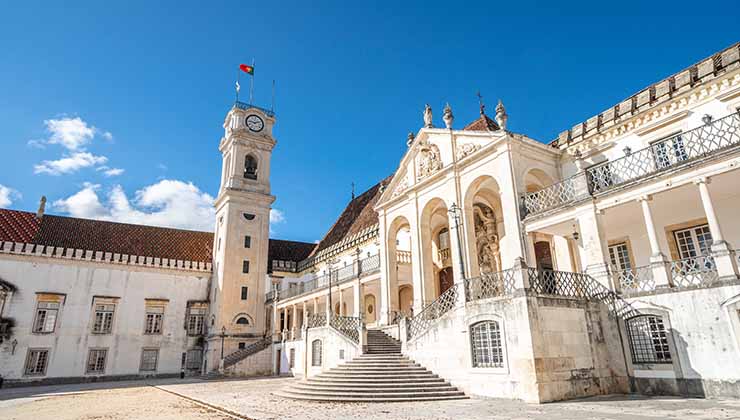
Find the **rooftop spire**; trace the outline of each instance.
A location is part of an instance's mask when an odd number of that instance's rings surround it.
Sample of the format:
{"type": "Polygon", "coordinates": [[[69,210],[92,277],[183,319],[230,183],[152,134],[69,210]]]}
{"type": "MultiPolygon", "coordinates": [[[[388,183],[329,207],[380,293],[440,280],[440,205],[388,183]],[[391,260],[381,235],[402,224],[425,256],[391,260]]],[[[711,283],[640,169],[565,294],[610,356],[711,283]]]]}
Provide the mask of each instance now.
{"type": "Polygon", "coordinates": [[[42,219],[45,211],[45,205],[47,200],[45,196],[42,195],[40,199],[39,207],[36,214],[36,219],[41,220],[42,219]]]}
{"type": "Polygon", "coordinates": [[[485,115],[485,105],[483,101],[483,97],[480,92],[479,90],[477,93],[477,96],[479,101],[480,113],[481,115],[485,115]]]}

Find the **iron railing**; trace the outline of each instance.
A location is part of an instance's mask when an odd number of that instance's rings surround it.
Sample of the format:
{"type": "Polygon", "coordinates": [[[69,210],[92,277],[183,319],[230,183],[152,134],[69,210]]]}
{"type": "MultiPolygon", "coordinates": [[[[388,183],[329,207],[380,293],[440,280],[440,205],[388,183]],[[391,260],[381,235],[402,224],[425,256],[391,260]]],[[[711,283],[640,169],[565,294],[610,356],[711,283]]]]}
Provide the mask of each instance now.
{"type": "Polygon", "coordinates": [[[358,317],[343,316],[333,315],[330,320],[330,326],[338,331],[355,343],[359,345],[359,333],[362,327],[362,319],[358,317]]]}
{"type": "Polygon", "coordinates": [[[627,151],[624,157],[598,164],[578,174],[535,192],[528,193],[523,196],[523,217],[542,212],[575,202],[582,198],[606,192],[625,184],[676,168],[730,147],[740,144],[740,111],[658,142],[635,152],[627,151]]]}
{"type": "MultiPolygon", "coordinates": [[[[380,258],[379,253],[375,255],[365,258],[351,264],[321,275],[305,282],[299,283],[285,289],[280,290],[278,295],[281,300],[287,299],[328,287],[331,279],[331,284],[335,285],[358,277],[379,270],[380,266],[380,258]]],[[[271,291],[266,294],[266,303],[274,300],[274,291],[271,291]]]]}
{"type": "Polygon", "coordinates": [[[650,265],[621,270],[612,269],[613,280],[615,285],[617,285],[620,291],[628,293],[647,292],[654,290],[656,286],[653,276],[652,267],[650,265]]]}
{"type": "Polygon", "coordinates": [[[515,289],[515,269],[510,269],[499,272],[491,273],[484,273],[477,277],[465,279],[464,283],[465,287],[465,296],[467,302],[484,299],[503,296],[512,294],[515,289]]]}
{"type": "Polygon", "coordinates": [[[587,274],[561,271],[551,270],[540,270],[533,268],[528,268],[528,277],[530,290],[536,294],[577,298],[588,298],[592,296],[592,291],[589,287],[593,284],[593,280],[587,274]]]}
{"type": "Polygon", "coordinates": [[[250,108],[255,108],[261,111],[267,115],[267,116],[274,117],[275,114],[273,110],[269,110],[265,108],[251,104],[239,101],[235,101],[234,106],[235,107],[239,109],[246,110],[250,108]]]}
{"type": "Polygon", "coordinates": [[[454,307],[458,298],[458,284],[455,284],[439,296],[436,300],[425,307],[418,314],[411,318],[407,318],[407,339],[411,339],[421,334],[431,327],[439,317],[446,313],[454,307]]]}
{"type": "Polygon", "coordinates": [[[677,288],[683,288],[710,284],[716,282],[719,278],[713,256],[699,256],[673,261],[670,263],[673,286],[677,288]]]}
{"type": "Polygon", "coordinates": [[[224,368],[229,367],[234,365],[252,355],[268,347],[272,342],[272,337],[266,337],[256,342],[251,344],[243,349],[238,350],[224,357],[224,368]]]}

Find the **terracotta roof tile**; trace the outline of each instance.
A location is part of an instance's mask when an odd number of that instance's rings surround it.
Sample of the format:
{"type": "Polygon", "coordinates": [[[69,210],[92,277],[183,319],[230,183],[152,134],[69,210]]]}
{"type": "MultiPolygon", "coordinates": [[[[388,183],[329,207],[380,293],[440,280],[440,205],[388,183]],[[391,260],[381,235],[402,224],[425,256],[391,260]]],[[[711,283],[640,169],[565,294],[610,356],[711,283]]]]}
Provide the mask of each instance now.
{"type": "Polygon", "coordinates": [[[278,260],[298,262],[303,260],[308,257],[316,246],[316,244],[303,242],[273,239],[270,239],[269,243],[268,260],[268,267],[272,267],[272,260],[278,260]]]}
{"type": "Polygon", "coordinates": [[[212,256],[213,233],[203,232],[76,218],[51,215],[44,215],[41,221],[37,220],[34,213],[12,210],[0,209],[0,240],[7,241],[32,243],[41,245],[162,258],[190,261],[211,262],[212,256]]]}
{"type": "Polygon", "coordinates": [[[494,121],[485,114],[481,114],[479,118],[470,123],[462,129],[468,131],[492,131],[499,130],[499,127],[495,121],[494,121]]]}

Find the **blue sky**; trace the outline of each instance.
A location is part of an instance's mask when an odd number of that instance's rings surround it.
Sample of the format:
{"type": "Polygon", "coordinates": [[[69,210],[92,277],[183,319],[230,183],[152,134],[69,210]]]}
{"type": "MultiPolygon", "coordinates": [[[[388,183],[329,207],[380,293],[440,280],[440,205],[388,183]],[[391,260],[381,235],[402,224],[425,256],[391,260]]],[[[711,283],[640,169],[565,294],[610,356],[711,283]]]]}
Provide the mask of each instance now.
{"type": "Polygon", "coordinates": [[[459,126],[477,117],[477,90],[492,110],[498,97],[506,103],[510,129],[547,142],[559,132],[599,112],[646,86],[739,40],[740,3],[646,3],[590,3],[535,7],[519,1],[514,8],[502,2],[363,2],[363,6],[347,6],[348,2],[156,2],[39,3],[28,1],[5,4],[0,19],[0,139],[5,160],[0,173],[0,205],[34,211],[40,195],[47,195],[52,213],[210,230],[210,201],[217,193],[221,161],[217,146],[223,131],[221,125],[234,97],[234,80],[238,63],[256,61],[255,102],[269,108],[271,79],[277,80],[277,146],[272,159],[272,185],[278,211],[272,227],[274,237],[308,241],[320,239],[350,199],[350,182],[356,182],[359,193],[394,171],[405,149],[406,133],[419,130],[424,103],[431,103],[438,120],[445,102],[451,103],[459,126]]]}

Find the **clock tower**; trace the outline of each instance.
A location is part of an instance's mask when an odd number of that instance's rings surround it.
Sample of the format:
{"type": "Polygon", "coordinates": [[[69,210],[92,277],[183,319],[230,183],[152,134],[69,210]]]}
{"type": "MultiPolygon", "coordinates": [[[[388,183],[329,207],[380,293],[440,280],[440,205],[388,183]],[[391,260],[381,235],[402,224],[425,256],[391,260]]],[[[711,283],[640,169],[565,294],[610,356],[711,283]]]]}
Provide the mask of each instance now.
{"type": "Polygon", "coordinates": [[[224,124],[225,134],[218,146],[223,158],[220,189],[215,203],[216,215],[213,255],[213,275],[211,289],[211,306],[208,334],[210,354],[209,370],[220,365],[222,340],[224,357],[238,349],[240,343],[247,345],[261,338],[266,330],[264,307],[268,257],[270,213],[271,206],[275,199],[270,190],[270,157],[276,142],[272,135],[275,118],[273,112],[237,101],[227,115],[224,124]]]}

